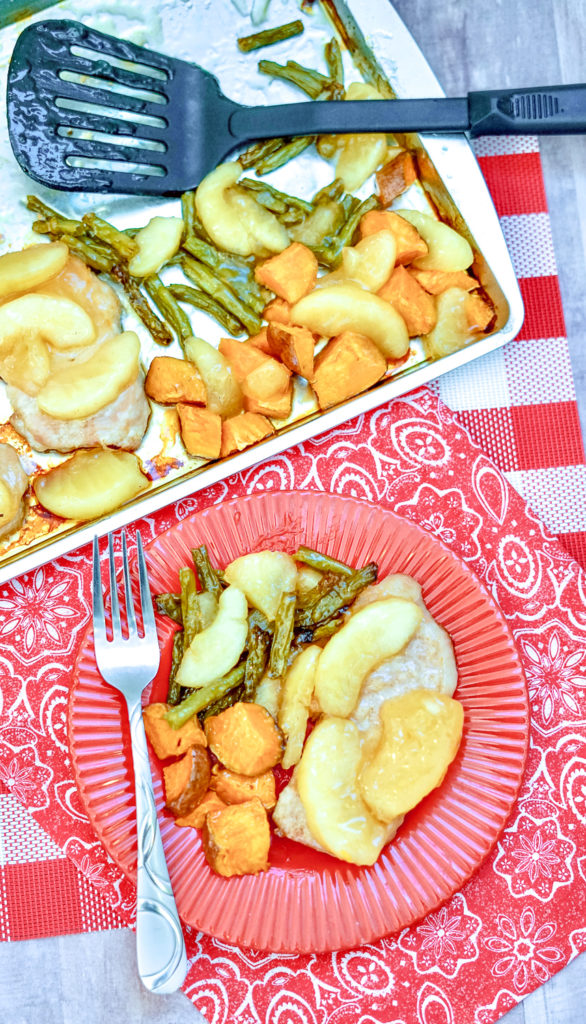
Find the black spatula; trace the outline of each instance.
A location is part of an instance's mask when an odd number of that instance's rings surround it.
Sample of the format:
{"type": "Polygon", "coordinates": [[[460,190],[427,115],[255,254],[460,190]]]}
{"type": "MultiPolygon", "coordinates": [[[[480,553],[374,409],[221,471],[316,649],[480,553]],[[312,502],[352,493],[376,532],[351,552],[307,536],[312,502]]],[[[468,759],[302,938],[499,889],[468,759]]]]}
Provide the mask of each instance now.
{"type": "Polygon", "coordinates": [[[71,21],[51,20],[30,25],[19,37],[10,63],[7,96],[8,126],[13,151],[21,167],[36,181],[57,189],[91,192],[176,195],[193,187],[234,149],[251,140],[271,137],[356,132],[443,132],[468,131],[472,134],[544,133],[553,134],[582,133],[586,126],[586,85],[469,93],[467,97],[406,100],[312,102],[253,108],[240,105],[224,97],[215,78],[194,64],[162,55],[71,21]]]}

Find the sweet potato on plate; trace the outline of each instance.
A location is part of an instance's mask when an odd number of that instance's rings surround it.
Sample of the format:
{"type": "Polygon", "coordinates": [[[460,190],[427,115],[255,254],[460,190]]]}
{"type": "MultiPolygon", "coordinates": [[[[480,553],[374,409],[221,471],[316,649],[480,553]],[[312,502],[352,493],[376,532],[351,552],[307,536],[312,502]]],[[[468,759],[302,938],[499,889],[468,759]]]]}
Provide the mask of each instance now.
{"type": "Polygon", "coordinates": [[[206,408],[200,408],[180,402],[177,407],[180,422],[181,436],[187,452],[191,455],[214,460],[220,456],[222,432],[222,420],[220,416],[206,408]]]}
{"type": "Polygon", "coordinates": [[[260,800],[254,798],[248,801],[230,806],[207,814],[202,829],[202,844],[205,856],[212,869],[221,875],[228,877],[246,874],[255,874],[268,868],[268,855],[270,844],[270,830],[266,812],[260,800]]]}
{"type": "Polygon", "coordinates": [[[417,170],[414,158],[408,151],[404,150],[398,154],[375,173],[381,202],[383,206],[389,206],[394,199],[405,191],[413,184],[417,177],[417,170]]]}
{"type": "Polygon", "coordinates": [[[437,295],[451,287],[455,287],[469,291],[478,287],[478,281],[465,270],[461,271],[426,270],[414,267],[409,270],[413,276],[424,289],[429,293],[433,295],[437,295]]]}
{"type": "Polygon", "coordinates": [[[286,248],[255,268],[255,278],[257,282],[274,292],[278,297],[292,304],[308,293],[314,286],[317,278],[318,262],[313,252],[306,246],[299,242],[294,242],[286,248]]]}
{"type": "Polygon", "coordinates": [[[186,360],[168,356],[157,356],[153,360],[149,368],[145,382],[145,391],[148,397],[162,404],[174,404],[178,402],[193,403],[201,405],[206,405],[206,392],[204,384],[195,366],[186,360]]]}
{"type": "Polygon", "coordinates": [[[251,412],[244,412],[236,416],[223,421],[222,428],[222,439],[220,456],[224,457],[235,452],[241,451],[270,435],[274,433],[274,429],[269,419],[262,415],[251,412]]]}
{"type": "Polygon", "coordinates": [[[290,325],[271,323],[267,330],[267,339],[271,354],[282,361],[291,372],[296,373],[308,380],[312,378],[314,363],[314,348],[315,342],[312,334],[307,328],[290,325]]]}
{"type": "Polygon", "coordinates": [[[207,747],[207,741],[204,733],[196,717],[192,718],[179,728],[175,729],[166,721],[165,716],[171,706],[160,702],[147,705],[143,710],[143,717],[146,734],[158,758],[162,759],[181,756],[192,746],[198,746],[207,747]]]}
{"type": "Polygon", "coordinates": [[[176,817],[174,824],[180,827],[191,827],[202,828],[207,814],[216,811],[224,809],[227,805],[216,792],[210,789],[204,793],[203,797],[195,807],[185,815],[176,817]]]}
{"type": "Polygon", "coordinates": [[[316,358],[313,378],[311,383],[316,393],[320,407],[324,409],[341,402],[365,390],[386,374],[387,361],[376,345],[367,336],[347,331],[330,340],[316,358]]]}
{"type": "Polygon", "coordinates": [[[245,802],[255,797],[259,799],[267,811],[272,810],[276,803],[275,777],[271,769],[253,777],[233,772],[219,765],[214,765],[210,783],[211,788],[225,804],[233,804],[245,802]]]}
{"type": "Polygon", "coordinates": [[[163,768],[166,807],[176,816],[183,816],[187,814],[198,804],[209,787],[211,771],[209,755],[206,749],[200,745],[193,745],[179,760],[175,761],[163,768]]]}
{"type": "Polygon", "coordinates": [[[404,266],[397,266],[388,280],[378,292],[379,296],[390,303],[400,313],[404,320],[410,337],[416,337],[427,333],[433,328],[437,317],[434,298],[424,289],[404,266]]]}
{"type": "Polygon", "coordinates": [[[282,756],[284,743],[282,733],[271,715],[261,705],[245,702],[238,702],[219,714],[207,718],[204,727],[209,746],[213,753],[224,766],[233,772],[248,776],[256,776],[267,771],[279,762],[282,756]]]}
{"type": "Polygon", "coordinates": [[[291,304],[280,298],[276,298],[269,303],[265,308],[263,312],[264,319],[268,322],[277,322],[286,324],[290,322],[290,314],[291,304]]]}
{"type": "Polygon", "coordinates": [[[390,230],[394,235],[397,247],[395,264],[407,264],[418,258],[427,254],[428,246],[416,229],[404,218],[391,211],[371,210],[360,219],[360,232],[362,238],[382,230],[390,230]]]}
{"type": "Polygon", "coordinates": [[[264,398],[255,398],[249,394],[245,394],[244,399],[244,407],[247,412],[259,414],[274,419],[287,419],[291,413],[293,397],[293,386],[291,381],[286,388],[264,398]]]}

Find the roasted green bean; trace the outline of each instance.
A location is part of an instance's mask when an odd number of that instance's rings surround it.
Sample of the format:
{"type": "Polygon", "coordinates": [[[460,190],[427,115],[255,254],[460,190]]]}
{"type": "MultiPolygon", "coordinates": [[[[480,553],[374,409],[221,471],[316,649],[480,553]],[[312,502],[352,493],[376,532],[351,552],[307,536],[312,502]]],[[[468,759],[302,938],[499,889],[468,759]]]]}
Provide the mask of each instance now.
{"type": "Polygon", "coordinates": [[[193,335],[193,331],[188,316],[180,306],[170,291],[157,275],[154,274],[144,279],[144,287],[150,297],[177,335],[180,342],[193,335]]]}
{"type": "Polygon", "coordinates": [[[181,257],[181,265],[187,277],[199,288],[219,302],[241,321],[248,332],[252,335],[256,334],[261,330],[262,322],[253,309],[239,298],[229,285],[204,264],[185,253],[181,257]]]}
{"type": "Polygon", "coordinates": [[[309,147],[315,140],[316,136],[300,136],[285,143],[285,144],[257,162],[255,166],[256,173],[262,176],[282,166],[309,147]]]}
{"type": "Polygon", "coordinates": [[[327,555],[305,546],[301,545],[293,556],[296,560],[317,570],[317,571],[333,573],[337,575],[350,576],[355,572],[350,566],[327,555]]]}
{"type": "Polygon", "coordinates": [[[343,87],[344,83],[344,73],[341,50],[336,38],[333,36],[325,46],[324,50],[326,63],[328,67],[329,74],[331,79],[343,87]]]}
{"type": "Polygon", "coordinates": [[[238,184],[254,192],[258,201],[270,208],[268,201],[270,198],[275,204],[275,212],[283,212],[289,207],[294,207],[303,213],[307,213],[311,212],[312,206],[312,202],[307,201],[283,192],[265,182],[260,182],[251,178],[242,178],[238,184]],[[264,203],[262,197],[266,197],[264,203]]]}
{"type": "Polygon", "coordinates": [[[35,233],[46,234],[53,236],[59,236],[65,234],[77,237],[84,237],[86,233],[84,226],[79,222],[71,219],[55,216],[44,219],[40,219],[33,222],[32,228],[35,233]]]}
{"type": "Polygon", "coordinates": [[[227,692],[200,712],[198,717],[202,724],[207,718],[219,714],[236,703],[244,699],[244,684],[242,683],[227,692]]]}
{"type": "Polygon", "coordinates": [[[165,716],[166,721],[175,729],[179,728],[193,717],[243,682],[245,671],[245,664],[241,663],[224,676],[199,689],[193,691],[179,704],[169,710],[165,716]]]}
{"type": "Polygon", "coordinates": [[[131,277],[126,267],[121,264],[117,264],[111,268],[111,274],[122,286],[134,311],[142,322],[147,328],[155,341],[159,344],[166,346],[171,344],[173,337],[167,325],[159,319],[142,292],[137,279],[131,277]]]}
{"type": "Polygon", "coordinates": [[[192,549],[192,555],[202,589],[211,592],[219,601],[222,591],[221,583],[218,576],[210,561],[206,546],[202,545],[197,548],[192,549]]]}
{"type": "Polygon", "coordinates": [[[298,87],[314,100],[318,98],[323,91],[332,86],[332,80],[316,71],[301,65],[294,61],[288,61],[284,66],[273,61],[261,60],[258,64],[259,72],[281,79],[298,87]]]}
{"type": "Polygon", "coordinates": [[[170,292],[176,300],[187,303],[206,313],[214,319],[231,335],[238,335],[244,333],[244,325],[219,303],[206,293],[200,290],[187,285],[173,283],[168,286],[170,292]]]}
{"type": "Polygon", "coordinates": [[[348,576],[340,577],[339,582],[309,610],[310,619],[316,626],[330,619],[343,608],[350,604],[365,587],[375,582],[378,574],[378,566],[374,563],[369,563],[368,565],[348,576]]]}
{"type": "Polygon", "coordinates": [[[170,618],[179,625],[183,625],[183,620],[181,608],[181,596],[173,593],[163,593],[155,596],[155,604],[159,613],[170,618]]]}
{"type": "Polygon", "coordinates": [[[197,595],[197,586],[195,572],[188,567],[182,567],[179,571],[179,575],[181,590],[181,609],[183,624],[185,650],[189,647],[196,634],[200,631],[199,628],[198,611],[195,599],[197,595]]]}
{"type": "Polygon", "coordinates": [[[244,682],[244,700],[252,701],[261,678],[265,670],[271,644],[271,636],[257,626],[253,626],[249,633],[248,652],[246,663],[244,682]]]}
{"type": "Polygon", "coordinates": [[[286,40],[301,34],[304,30],[303,22],[298,19],[271,29],[267,29],[238,39],[237,42],[238,48],[245,53],[286,40]]]}
{"type": "Polygon", "coordinates": [[[179,704],[181,700],[181,687],[177,682],[176,677],[179,666],[183,656],[184,648],[184,636],[182,630],[178,630],[174,635],[173,640],[171,665],[166,702],[174,707],[179,704]]]}
{"type": "Polygon", "coordinates": [[[64,234],[57,237],[66,244],[70,252],[80,258],[92,269],[102,272],[111,272],[117,257],[111,250],[101,245],[86,238],[64,234]]]}
{"type": "Polygon", "coordinates": [[[82,222],[87,228],[90,234],[99,240],[110,246],[116,253],[124,259],[130,259],[138,253],[139,246],[134,240],[94,213],[88,213],[83,216],[82,222]]]}
{"type": "Polygon", "coordinates": [[[341,258],[342,248],[351,244],[355,232],[362,217],[369,211],[378,207],[380,202],[374,194],[358,204],[352,211],[335,236],[313,249],[320,263],[330,267],[338,264],[341,258]]]}
{"type": "Polygon", "coordinates": [[[293,638],[295,621],[296,597],[295,593],[284,592],[281,597],[275,620],[275,627],[269,662],[269,676],[274,677],[281,676],[285,669],[293,638]]]}

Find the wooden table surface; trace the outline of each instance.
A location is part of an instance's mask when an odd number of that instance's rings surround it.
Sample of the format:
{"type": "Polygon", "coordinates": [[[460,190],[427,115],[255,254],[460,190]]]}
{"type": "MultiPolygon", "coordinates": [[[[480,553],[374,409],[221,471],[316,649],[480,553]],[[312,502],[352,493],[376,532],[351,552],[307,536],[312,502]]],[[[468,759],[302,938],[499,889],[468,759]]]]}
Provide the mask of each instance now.
{"type": "MultiPolygon", "coordinates": [[[[462,95],[474,89],[571,83],[585,79],[583,55],[586,51],[586,0],[534,0],[531,4],[517,0],[453,0],[441,4],[431,0],[395,0],[395,6],[425,53],[448,95],[462,95]]],[[[1,945],[0,950],[0,1021],[9,1024],[100,1024],[109,1020],[137,1024],[204,1024],[203,1019],[181,993],[164,997],[152,996],[141,987],[135,972],[134,934],[127,930],[67,936],[1,945]]],[[[586,236],[586,136],[543,138],[541,150],[555,249],[583,433],[586,429],[586,304],[584,300],[586,236]]],[[[580,957],[501,1019],[508,1024],[580,1024],[586,1017],[586,957],[580,957]]]]}

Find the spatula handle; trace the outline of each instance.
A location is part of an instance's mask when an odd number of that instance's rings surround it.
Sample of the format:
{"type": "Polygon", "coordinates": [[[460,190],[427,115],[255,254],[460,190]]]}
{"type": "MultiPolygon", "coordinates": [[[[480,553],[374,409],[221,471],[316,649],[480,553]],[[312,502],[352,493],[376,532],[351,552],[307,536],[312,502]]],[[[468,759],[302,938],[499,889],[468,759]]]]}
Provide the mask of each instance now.
{"type": "Polygon", "coordinates": [[[586,132],[586,84],[564,86],[486,91],[469,93],[470,130],[473,135],[494,134],[578,134],[586,132]]]}

